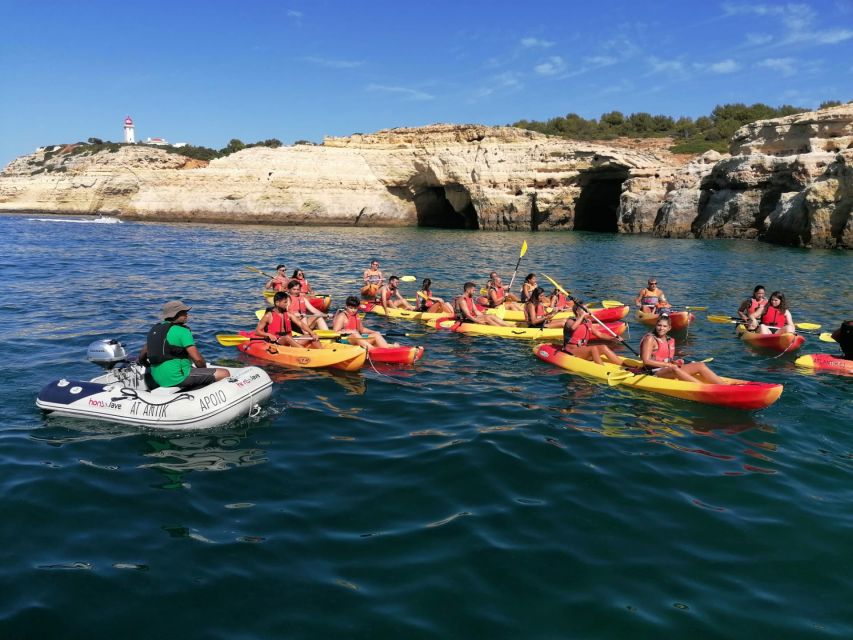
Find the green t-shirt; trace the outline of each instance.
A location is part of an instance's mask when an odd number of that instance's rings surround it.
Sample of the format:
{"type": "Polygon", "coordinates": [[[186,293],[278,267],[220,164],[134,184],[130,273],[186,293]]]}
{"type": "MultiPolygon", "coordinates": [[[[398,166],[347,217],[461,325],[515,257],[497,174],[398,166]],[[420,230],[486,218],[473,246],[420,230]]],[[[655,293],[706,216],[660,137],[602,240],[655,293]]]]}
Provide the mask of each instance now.
{"type": "MultiPolygon", "coordinates": [[[[191,360],[184,358],[175,358],[158,365],[151,365],[151,374],[153,378],[160,386],[165,387],[177,386],[189,375],[192,364],[191,360]]],[[[166,337],[166,343],[176,347],[184,347],[195,346],[191,331],[183,325],[171,325],[166,337]]]]}

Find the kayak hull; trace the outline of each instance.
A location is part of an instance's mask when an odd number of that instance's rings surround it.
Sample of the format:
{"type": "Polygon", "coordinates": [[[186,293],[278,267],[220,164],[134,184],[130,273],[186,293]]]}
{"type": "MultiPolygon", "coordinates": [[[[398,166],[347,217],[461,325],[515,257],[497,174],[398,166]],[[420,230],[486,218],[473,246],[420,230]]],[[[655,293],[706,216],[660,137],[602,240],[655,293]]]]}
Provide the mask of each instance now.
{"type": "Polygon", "coordinates": [[[853,360],[847,359],[840,355],[822,354],[810,354],[799,357],[795,360],[795,364],[801,367],[807,368],[819,371],[823,371],[848,374],[853,375],[853,360]]]}
{"type": "Polygon", "coordinates": [[[386,308],[371,302],[367,302],[360,305],[361,310],[389,318],[424,321],[433,319],[446,318],[448,313],[435,313],[412,311],[404,309],[386,308]]]}
{"type": "Polygon", "coordinates": [[[366,351],[359,346],[334,343],[324,344],[320,349],[293,347],[273,344],[264,340],[256,339],[237,345],[238,350],[250,356],[282,366],[302,368],[333,368],[348,371],[357,371],[364,365],[366,358],[366,351]]]}
{"type": "MultiPolygon", "coordinates": [[[[320,297],[308,297],[307,299],[310,304],[319,311],[325,313],[331,305],[331,296],[324,296],[320,297]]],[[[264,296],[268,304],[272,306],[275,292],[271,291],[264,291],[264,296]]]]}
{"type": "Polygon", "coordinates": [[[459,333],[519,339],[561,339],[563,334],[563,327],[545,329],[514,326],[497,326],[460,322],[445,315],[440,318],[430,320],[426,323],[433,328],[448,330],[459,333]]]}
{"type": "Polygon", "coordinates": [[[737,333],[742,340],[751,346],[757,348],[784,353],[789,353],[797,350],[805,343],[805,338],[798,334],[761,334],[754,332],[747,332],[743,324],[739,324],[736,329],[737,333]]]}
{"type": "MultiPolygon", "coordinates": [[[[631,374],[624,378],[626,370],[614,364],[599,365],[563,352],[559,348],[549,344],[539,344],[534,349],[534,354],[542,360],[571,372],[593,377],[599,380],[607,380],[610,373],[618,373],[621,386],[715,406],[752,411],[763,409],[772,405],[780,396],[783,390],[783,385],[757,382],[750,382],[728,378],[723,378],[731,384],[723,385],[703,384],[657,377],[651,374],[631,374]]],[[[627,360],[634,365],[639,362],[627,360]]]]}
{"type": "Polygon", "coordinates": [[[398,347],[375,347],[369,350],[367,356],[368,360],[377,363],[413,364],[423,356],[424,350],[424,346],[400,346],[398,347]]]}
{"type": "MultiPolygon", "coordinates": [[[[668,314],[671,322],[671,326],[672,330],[679,330],[686,329],[695,319],[695,314],[685,311],[680,312],[672,312],[668,314]]],[[[660,316],[659,314],[646,312],[638,309],[637,318],[642,324],[650,326],[655,326],[660,316]]]]}
{"type": "MultiPolygon", "coordinates": [[[[629,313],[630,307],[626,305],[618,307],[590,309],[591,314],[603,322],[615,322],[621,320],[629,313]]],[[[500,310],[503,308],[499,307],[497,308],[490,308],[486,310],[486,314],[491,315],[496,315],[507,321],[522,322],[526,320],[524,312],[515,310],[500,310]]],[[[552,317],[555,319],[564,319],[576,316],[573,311],[560,311],[552,317]]]]}

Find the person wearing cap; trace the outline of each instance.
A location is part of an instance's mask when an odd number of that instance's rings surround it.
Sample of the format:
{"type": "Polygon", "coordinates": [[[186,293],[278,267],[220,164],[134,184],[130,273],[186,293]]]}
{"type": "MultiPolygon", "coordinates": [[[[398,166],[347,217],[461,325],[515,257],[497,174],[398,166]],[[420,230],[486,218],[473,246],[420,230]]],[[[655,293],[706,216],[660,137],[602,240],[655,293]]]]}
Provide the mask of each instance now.
{"type": "Polygon", "coordinates": [[[139,362],[150,367],[150,376],[157,385],[164,387],[178,387],[182,389],[189,389],[203,386],[231,376],[229,370],[224,368],[209,368],[195,345],[193,336],[186,324],[190,307],[179,300],[173,300],[164,304],[160,316],[160,321],[153,326],[148,334],[146,342],[139,354],[139,362]]]}
{"type": "Polygon", "coordinates": [[[276,266],[276,274],[266,283],[265,288],[270,289],[276,292],[285,290],[289,281],[289,279],[286,274],[286,267],[283,263],[276,266]]]}

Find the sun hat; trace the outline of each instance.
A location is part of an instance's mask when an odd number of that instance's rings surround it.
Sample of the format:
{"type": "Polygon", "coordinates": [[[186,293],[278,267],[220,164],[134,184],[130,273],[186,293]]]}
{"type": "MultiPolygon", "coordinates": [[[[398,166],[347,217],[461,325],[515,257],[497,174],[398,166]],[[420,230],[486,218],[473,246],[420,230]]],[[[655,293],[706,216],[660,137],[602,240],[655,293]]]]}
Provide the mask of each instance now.
{"type": "Polygon", "coordinates": [[[163,305],[160,316],[162,320],[173,319],[182,312],[190,310],[192,307],[185,305],[181,300],[172,300],[163,305]]]}

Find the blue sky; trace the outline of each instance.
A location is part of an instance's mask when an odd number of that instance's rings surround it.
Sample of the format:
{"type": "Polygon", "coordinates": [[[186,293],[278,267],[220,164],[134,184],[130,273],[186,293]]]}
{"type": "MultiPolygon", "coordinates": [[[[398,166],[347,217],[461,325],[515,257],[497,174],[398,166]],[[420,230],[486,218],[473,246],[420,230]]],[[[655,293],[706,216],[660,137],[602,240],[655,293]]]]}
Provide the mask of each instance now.
{"type": "Polygon", "coordinates": [[[506,124],[522,119],[543,119],[572,112],[591,118],[612,110],[698,116],[725,102],[759,102],[814,107],[826,99],[853,100],[853,0],[814,0],[802,2],[576,1],[518,2],[492,1],[280,1],[67,2],[0,0],[0,66],[3,92],[0,101],[0,166],[40,145],[83,140],[91,136],[121,141],[123,117],[134,117],[138,139],[150,136],[219,148],[235,137],[248,142],[274,137],[286,142],[440,122],[506,124]]]}

